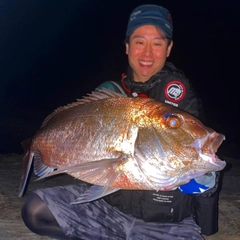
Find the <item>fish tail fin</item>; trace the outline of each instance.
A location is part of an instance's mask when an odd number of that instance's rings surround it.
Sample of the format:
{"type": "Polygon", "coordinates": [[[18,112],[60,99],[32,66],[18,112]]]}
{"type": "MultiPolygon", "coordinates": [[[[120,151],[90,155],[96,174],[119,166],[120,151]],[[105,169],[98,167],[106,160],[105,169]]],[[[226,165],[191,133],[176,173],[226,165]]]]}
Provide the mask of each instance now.
{"type": "Polygon", "coordinates": [[[50,167],[44,164],[42,160],[41,154],[39,152],[35,152],[34,155],[34,173],[41,178],[42,177],[46,176],[47,175],[55,170],[55,168],[50,167]]]}
{"type": "Polygon", "coordinates": [[[19,189],[19,197],[22,197],[25,191],[28,181],[29,175],[31,168],[33,160],[34,153],[31,153],[30,148],[31,143],[32,139],[33,138],[29,138],[24,140],[23,139],[22,143],[21,143],[24,150],[24,156],[22,160],[23,160],[22,165],[22,172],[20,184],[19,189]]]}

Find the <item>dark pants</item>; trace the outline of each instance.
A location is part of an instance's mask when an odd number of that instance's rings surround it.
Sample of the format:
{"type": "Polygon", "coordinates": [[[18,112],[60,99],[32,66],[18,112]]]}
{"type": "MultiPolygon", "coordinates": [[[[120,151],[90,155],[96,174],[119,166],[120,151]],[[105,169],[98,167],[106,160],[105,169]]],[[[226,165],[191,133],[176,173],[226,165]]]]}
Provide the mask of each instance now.
{"type": "Polygon", "coordinates": [[[88,185],[83,184],[81,185],[73,185],[43,189],[38,190],[34,192],[45,202],[65,234],[69,237],[77,237],[80,239],[99,240],[112,239],[116,240],[120,239],[137,240],[166,240],[189,239],[202,240],[203,238],[200,233],[200,229],[191,217],[186,218],[182,221],[178,223],[167,223],[145,222],[141,219],[137,219],[129,215],[123,213],[116,208],[111,206],[102,199],[88,203],[78,204],[69,204],[77,198],[87,189],[88,185]]]}

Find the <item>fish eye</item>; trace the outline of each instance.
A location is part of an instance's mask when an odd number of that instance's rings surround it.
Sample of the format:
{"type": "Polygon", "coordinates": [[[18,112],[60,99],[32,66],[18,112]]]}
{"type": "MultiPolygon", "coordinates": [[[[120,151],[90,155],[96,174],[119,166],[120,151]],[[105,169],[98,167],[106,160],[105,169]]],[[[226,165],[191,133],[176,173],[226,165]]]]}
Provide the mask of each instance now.
{"type": "Polygon", "coordinates": [[[174,129],[178,128],[180,127],[182,122],[181,123],[181,119],[177,116],[170,116],[166,119],[166,123],[167,127],[174,129]]]}

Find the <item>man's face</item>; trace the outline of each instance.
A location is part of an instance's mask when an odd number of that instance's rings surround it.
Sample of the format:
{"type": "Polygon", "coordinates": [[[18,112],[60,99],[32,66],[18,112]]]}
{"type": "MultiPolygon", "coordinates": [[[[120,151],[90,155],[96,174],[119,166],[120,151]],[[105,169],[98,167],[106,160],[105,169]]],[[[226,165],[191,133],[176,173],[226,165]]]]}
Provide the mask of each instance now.
{"type": "Polygon", "coordinates": [[[154,26],[150,25],[146,25],[138,28],[131,34],[130,38],[129,43],[126,44],[126,53],[128,56],[128,60],[130,65],[133,70],[134,81],[139,82],[145,82],[162,69],[165,63],[166,59],[170,54],[173,43],[168,46],[167,38],[165,36],[159,29],[154,26]]]}

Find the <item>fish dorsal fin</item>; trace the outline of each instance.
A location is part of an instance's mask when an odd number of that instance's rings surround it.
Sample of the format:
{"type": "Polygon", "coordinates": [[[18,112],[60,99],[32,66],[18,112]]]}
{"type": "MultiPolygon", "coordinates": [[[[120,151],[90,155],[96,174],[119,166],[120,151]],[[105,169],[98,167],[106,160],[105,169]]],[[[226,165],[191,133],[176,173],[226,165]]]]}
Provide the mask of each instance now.
{"type": "Polygon", "coordinates": [[[88,94],[88,95],[83,97],[83,99],[78,99],[78,102],[80,102],[84,100],[84,103],[86,99],[90,101],[89,102],[93,101],[97,101],[103,99],[109,98],[113,98],[126,97],[126,95],[123,95],[123,94],[112,91],[113,90],[102,88],[104,89],[96,89],[97,91],[90,93],[92,94],[88,94]]]}
{"type": "Polygon", "coordinates": [[[96,89],[97,91],[91,93],[86,96],[82,96],[84,97],[81,99],[77,99],[77,101],[58,108],[56,110],[46,117],[41,126],[42,129],[45,125],[46,126],[50,119],[60,112],[61,112],[70,108],[79,106],[80,104],[84,104],[89,103],[94,101],[98,101],[103,99],[112,98],[125,98],[126,96],[120,93],[117,93],[111,90],[103,88],[104,89],[96,89]]]}

